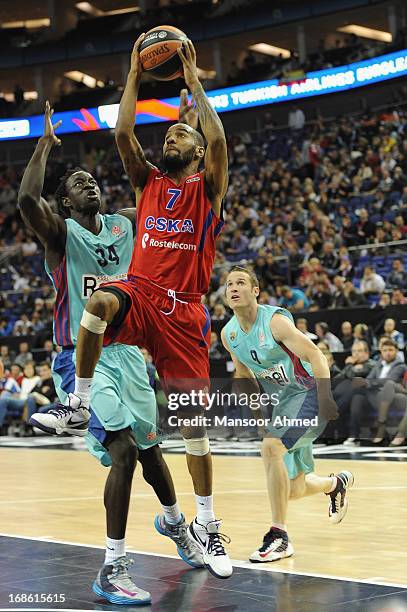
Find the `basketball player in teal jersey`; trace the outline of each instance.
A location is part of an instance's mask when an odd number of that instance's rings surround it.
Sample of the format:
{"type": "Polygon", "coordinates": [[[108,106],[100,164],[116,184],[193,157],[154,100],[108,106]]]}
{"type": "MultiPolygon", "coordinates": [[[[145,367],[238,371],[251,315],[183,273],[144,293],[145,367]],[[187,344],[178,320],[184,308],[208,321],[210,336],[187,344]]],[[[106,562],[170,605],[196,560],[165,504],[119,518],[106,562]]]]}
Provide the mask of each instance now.
{"type": "MultiPolygon", "coordinates": [[[[154,489],[163,507],[163,514],[156,517],[155,524],[160,533],[173,539],[183,560],[195,567],[203,566],[202,555],[187,536],[187,524],[177,505],[173,482],[158,445],[155,395],[150,385],[143,356],[137,347],[115,344],[103,350],[92,386],[89,430],[79,429],[73,410],[69,433],[85,435],[88,448],[106,466],[111,466],[104,493],[107,523],[106,560],[93,585],[94,592],[112,602],[131,605],[151,602],[150,594],[136,586],[129,575],[124,541],[133,475],[138,458],[142,465],[144,478],[154,489]]],[[[57,292],[54,325],[54,340],[63,348],[53,363],[53,375],[59,398],[63,403],[74,389],[76,336],[85,303],[99,283],[126,276],[133,249],[135,209],[126,209],[114,214],[101,214],[101,193],[96,181],[89,173],[77,167],[65,174],[56,193],[58,214],[54,213],[49,205],[41,195],[47,159],[53,146],[61,144],[54,132],[60,122],[52,126],[52,112],[47,101],[45,112],[45,130],[24,173],[19,193],[20,212],[25,223],[36,235],[45,248],[45,266],[57,292]]],[[[55,434],[53,414],[39,413],[32,416],[31,423],[43,430],[55,434]]]]}
{"type": "Polygon", "coordinates": [[[235,316],[223,327],[221,335],[224,346],[230,353],[236,369],[237,378],[250,379],[253,388],[260,390],[256,381],[260,381],[264,391],[278,399],[262,445],[262,456],[265,468],[273,522],[260,547],[250,557],[251,562],[268,562],[291,556],[295,550],[288,538],[286,523],[288,500],[324,492],[329,498],[329,520],[333,523],[339,523],[345,515],[347,508],[346,490],[353,484],[353,475],[346,470],[325,478],[314,474],[312,443],[325,428],[326,420],[337,416],[337,408],[331,394],[329,368],[325,357],[319,349],[295,327],[291,313],[283,308],[258,304],[259,284],[254,274],[248,270],[235,266],[229,274],[226,283],[226,298],[235,316]],[[319,425],[311,426],[309,420],[319,418],[319,425]],[[287,423],[287,417],[298,421],[287,423]]]}

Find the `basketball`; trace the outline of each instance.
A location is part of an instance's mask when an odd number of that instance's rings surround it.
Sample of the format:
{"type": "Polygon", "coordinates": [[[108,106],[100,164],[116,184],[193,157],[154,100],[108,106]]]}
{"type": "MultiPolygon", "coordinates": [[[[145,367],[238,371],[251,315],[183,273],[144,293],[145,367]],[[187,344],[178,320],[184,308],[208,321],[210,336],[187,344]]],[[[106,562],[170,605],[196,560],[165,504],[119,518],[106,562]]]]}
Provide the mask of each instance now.
{"type": "Polygon", "coordinates": [[[140,47],[140,59],[144,70],[155,79],[164,81],[171,80],[181,77],[183,73],[182,64],[177,52],[177,49],[181,47],[183,43],[187,38],[185,33],[175,27],[163,25],[154,28],[148,31],[140,47]]]}

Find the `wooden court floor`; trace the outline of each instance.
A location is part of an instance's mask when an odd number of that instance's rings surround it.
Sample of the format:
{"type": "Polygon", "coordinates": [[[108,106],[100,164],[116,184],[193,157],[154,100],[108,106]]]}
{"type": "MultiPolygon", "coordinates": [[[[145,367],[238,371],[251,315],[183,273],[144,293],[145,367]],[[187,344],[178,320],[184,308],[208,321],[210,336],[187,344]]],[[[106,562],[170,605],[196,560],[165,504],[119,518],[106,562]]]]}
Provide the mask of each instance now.
{"type": "MultiPolygon", "coordinates": [[[[289,512],[289,533],[295,549],[295,557],[268,565],[270,569],[407,585],[407,472],[405,463],[390,462],[319,459],[316,472],[325,475],[343,468],[350,469],[355,474],[355,485],[349,496],[349,511],[343,523],[337,526],[328,523],[326,498],[322,495],[291,502],[289,512]]],[[[102,497],[104,484],[108,471],[86,452],[2,448],[0,452],[0,533],[35,537],[100,546],[104,546],[105,529],[102,497]]],[[[218,518],[224,519],[223,531],[233,539],[227,549],[234,560],[246,561],[248,556],[260,543],[270,524],[270,514],[261,459],[257,457],[233,456],[214,456],[215,490],[215,511],[218,518]]],[[[172,555],[176,554],[173,543],[155,533],[152,519],[161,506],[137,469],[134,481],[126,542],[130,550],[172,555]]],[[[191,483],[183,455],[167,455],[166,459],[173,475],[182,510],[190,520],[195,512],[191,483]]]]}

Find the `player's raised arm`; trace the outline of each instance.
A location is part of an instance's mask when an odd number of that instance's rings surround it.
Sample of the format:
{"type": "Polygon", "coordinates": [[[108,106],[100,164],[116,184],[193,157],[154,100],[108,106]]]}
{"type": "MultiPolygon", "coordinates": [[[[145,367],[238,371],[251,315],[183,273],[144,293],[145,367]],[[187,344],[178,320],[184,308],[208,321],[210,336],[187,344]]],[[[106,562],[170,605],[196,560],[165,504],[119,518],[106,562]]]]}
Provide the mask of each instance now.
{"type": "Polygon", "coordinates": [[[332,397],[329,366],[326,357],[318,347],[308,338],[285,316],[281,314],[275,314],[271,320],[270,327],[275,340],[279,343],[284,345],[288,350],[301,359],[310,363],[318,388],[318,398],[322,416],[328,419],[333,419],[337,418],[338,414],[336,405],[332,397]]]}
{"type": "Polygon", "coordinates": [[[142,72],[141,62],[139,56],[139,47],[144,38],[145,34],[141,34],[135,43],[131,57],[131,65],[123,95],[120,102],[118,118],[115,130],[115,139],[124,168],[137,195],[139,195],[146,183],[149,171],[152,166],[146,159],[143,150],[134,133],[135,115],[135,111],[142,72]]]}
{"type": "Polygon", "coordinates": [[[53,112],[47,100],[45,109],[44,128],[44,134],[39,140],[32,157],[23,175],[18,195],[18,202],[24,223],[35,233],[46,249],[51,249],[57,252],[63,252],[65,245],[66,227],[62,218],[54,213],[49,205],[41,195],[43,188],[47,159],[53,146],[59,146],[61,142],[54,133],[59,126],[61,121],[53,125],[51,120],[53,112]]]}
{"type": "Polygon", "coordinates": [[[207,97],[198,77],[196,63],[196,54],[192,41],[186,40],[182,48],[177,50],[183,64],[185,81],[191,92],[197,108],[200,125],[208,145],[205,158],[205,174],[207,187],[214,211],[219,217],[222,200],[226,193],[228,182],[228,164],[226,139],[222,123],[207,97]]]}

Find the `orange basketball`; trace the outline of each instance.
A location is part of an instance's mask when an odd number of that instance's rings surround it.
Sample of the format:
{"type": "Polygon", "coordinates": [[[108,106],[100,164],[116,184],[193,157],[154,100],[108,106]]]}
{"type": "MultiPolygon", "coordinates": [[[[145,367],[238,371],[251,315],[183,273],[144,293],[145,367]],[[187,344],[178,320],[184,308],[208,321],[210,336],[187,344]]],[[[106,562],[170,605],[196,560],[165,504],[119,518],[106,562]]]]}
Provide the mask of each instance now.
{"type": "Polygon", "coordinates": [[[140,59],[144,70],[155,79],[160,80],[172,80],[182,76],[183,72],[182,68],[182,64],[177,52],[177,49],[181,47],[183,43],[187,38],[184,32],[175,27],[163,25],[154,28],[148,31],[140,47],[140,59]]]}

